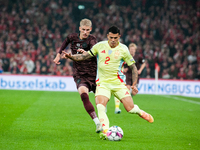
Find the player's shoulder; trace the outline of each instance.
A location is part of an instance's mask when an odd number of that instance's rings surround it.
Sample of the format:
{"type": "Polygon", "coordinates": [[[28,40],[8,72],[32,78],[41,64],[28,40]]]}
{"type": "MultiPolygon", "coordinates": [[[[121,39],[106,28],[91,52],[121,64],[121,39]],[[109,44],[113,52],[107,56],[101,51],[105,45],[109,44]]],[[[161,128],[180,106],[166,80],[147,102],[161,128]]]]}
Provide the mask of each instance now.
{"type": "Polygon", "coordinates": [[[78,33],[71,33],[68,35],[73,36],[78,36],[78,33]]]}
{"type": "Polygon", "coordinates": [[[95,39],[96,41],[96,36],[95,36],[91,34],[90,34],[88,38],[90,38],[90,40],[91,40],[95,39]]]}
{"type": "Polygon", "coordinates": [[[122,49],[126,51],[126,50],[129,51],[128,47],[124,44],[123,43],[119,43],[119,45],[122,49]]]}
{"type": "Polygon", "coordinates": [[[68,34],[67,38],[72,39],[74,39],[78,37],[78,33],[71,33],[69,34],[68,34]]]}

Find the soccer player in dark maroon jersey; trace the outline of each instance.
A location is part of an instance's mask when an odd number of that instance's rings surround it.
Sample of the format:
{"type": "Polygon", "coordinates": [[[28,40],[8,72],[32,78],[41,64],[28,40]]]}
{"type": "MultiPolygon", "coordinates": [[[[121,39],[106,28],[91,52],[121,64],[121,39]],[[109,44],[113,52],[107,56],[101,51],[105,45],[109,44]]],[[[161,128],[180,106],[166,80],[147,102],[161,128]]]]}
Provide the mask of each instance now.
{"type": "MultiPolygon", "coordinates": [[[[137,46],[135,45],[137,44],[132,43],[130,44],[129,45],[129,49],[130,53],[133,57],[136,62],[135,64],[137,68],[138,72],[138,74],[137,87],[138,87],[140,75],[145,67],[146,66],[145,61],[145,59],[140,55],[136,53],[137,46]]],[[[133,84],[132,79],[132,71],[129,67],[125,65],[124,72],[126,76],[126,84],[128,89],[131,90],[131,85],[133,84]]],[[[114,96],[115,104],[115,113],[117,114],[121,113],[121,110],[119,109],[120,103],[120,101],[115,97],[114,96]]],[[[134,96],[136,93],[134,95],[134,92],[130,92],[133,93],[134,96]]]]}
{"type": "MultiPolygon", "coordinates": [[[[93,57],[89,59],[81,62],[73,61],[73,77],[77,87],[79,93],[84,105],[85,109],[90,116],[92,118],[96,125],[96,132],[99,133],[102,129],[101,123],[100,122],[97,116],[94,108],[92,104],[89,99],[88,93],[91,91],[95,92],[96,86],[96,81],[95,83],[96,78],[97,64],[96,57],[93,57]]],[[[59,60],[61,59],[61,54],[64,49],[70,44],[70,46],[72,54],[76,54],[80,52],[76,51],[79,50],[89,51],[92,47],[94,45],[97,43],[96,38],[92,35],[90,33],[92,29],[92,22],[88,19],[83,19],[80,21],[80,25],[79,29],[80,33],[75,33],[69,34],[62,44],[62,45],[54,61],[56,64],[60,64],[59,60]]]]}
{"type": "MultiPolygon", "coordinates": [[[[132,43],[130,44],[129,45],[129,49],[130,53],[133,57],[135,59],[136,63],[135,65],[136,65],[138,72],[138,76],[137,85],[138,87],[140,76],[140,75],[145,67],[146,65],[145,60],[140,54],[136,53],[137,46],[135,45],[137,44],[132,43]]],[[[132,85],[132,77],[131,79],[132,73],[130,72],[130,68],[127,67],[127,70],[125,74],[126,74],[126,82],[128,89],[130,89],[130,85],[132,85]]]]}

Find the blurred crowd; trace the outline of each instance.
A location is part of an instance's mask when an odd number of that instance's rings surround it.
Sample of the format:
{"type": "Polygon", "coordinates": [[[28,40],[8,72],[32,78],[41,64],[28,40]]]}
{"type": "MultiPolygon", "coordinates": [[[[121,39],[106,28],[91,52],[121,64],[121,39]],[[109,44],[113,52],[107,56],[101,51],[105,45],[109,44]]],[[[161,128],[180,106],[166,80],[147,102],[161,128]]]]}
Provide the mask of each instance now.
{"type": "MultiPolygon", "coordinates": [[[[96,36],[98,41],[106,40],[106,33],[109,26],[116,25],[121,29],[121,42],[127,45],[133,42],[138,46],[137,52],[144,57],[146,61],[146,68],[142,73],[142,77],[147,78],[154,78],[155,63],[158,63],[160,67],[159,78],[168,79],[179,79],[200,80],[200,0],[121,0],[100,0],[92,2],[92,0],[86,2],[73,0],[21,0],[0,1],[0,73],[23,74],[37,74],[50,75],[71,76],[73,73],[71,60],[62,60],[60,65],[56,66],[53,61],[63,41],[67,35],[74,32],[78,32],[79,23],[81,19],[88,18],[92,20],[93,26],[92,34],[96,36]]],[[[70,50],[69,45],[66,49],[66,51],[70,50]]]]}

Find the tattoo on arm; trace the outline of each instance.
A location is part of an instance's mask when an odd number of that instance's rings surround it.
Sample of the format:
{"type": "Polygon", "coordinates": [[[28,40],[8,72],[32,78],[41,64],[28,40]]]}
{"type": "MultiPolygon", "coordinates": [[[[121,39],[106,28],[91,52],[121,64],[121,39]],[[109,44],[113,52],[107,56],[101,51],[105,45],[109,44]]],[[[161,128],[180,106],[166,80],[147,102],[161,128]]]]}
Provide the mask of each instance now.
{"type": "Polygon", "coordinates": [[[93,57],[87,52],[85,52],[81,54],[76,54],[71,56],[71,59],[75,61],[80,61],[85,60],[93,57]]]}
{"type": "Polygon", "coordinates": [[[138,74],[137,69],[135,65],[136,64],[131,64],[133,65],[129,66],[132,70],[132,77],[133,85],[136,85],[137,84],[138,74]]]}

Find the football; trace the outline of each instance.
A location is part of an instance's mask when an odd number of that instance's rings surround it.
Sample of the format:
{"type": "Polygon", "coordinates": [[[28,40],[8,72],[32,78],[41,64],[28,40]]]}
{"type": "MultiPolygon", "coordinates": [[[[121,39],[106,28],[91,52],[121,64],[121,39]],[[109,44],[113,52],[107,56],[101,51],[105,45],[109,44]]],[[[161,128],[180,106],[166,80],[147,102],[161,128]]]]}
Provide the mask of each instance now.
{"type": "Polygon", "coordinates": [[[113,141],[120,141],[122,139],[123,135],[123,130],[118,126],[112,126],[108,129],[107,134],[107,136],[108,140],[113,141]]]}

